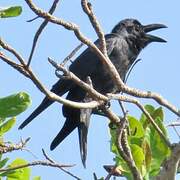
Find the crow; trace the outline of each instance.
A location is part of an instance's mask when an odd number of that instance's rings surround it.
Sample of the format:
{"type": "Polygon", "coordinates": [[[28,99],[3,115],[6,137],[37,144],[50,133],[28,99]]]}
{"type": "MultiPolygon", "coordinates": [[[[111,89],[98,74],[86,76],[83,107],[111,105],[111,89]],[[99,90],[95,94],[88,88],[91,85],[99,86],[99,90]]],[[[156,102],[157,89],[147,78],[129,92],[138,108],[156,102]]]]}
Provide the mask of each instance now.
{"type": "MultiPolygon", "coordinates": [[[[162,24],[156,24],[142,25],[138,20],[134,19],[126,19],[119,22],[112,30],[110,34],[105,35],[106,44],[107,52],[109,58],[116,68],[122,80],[124,81],[126,76],[127,72],[136,59],[142,49],[152,42],[166,42],[165,40],[159,37],[152,35],[148,34],[148,32],[158,29],[162,28],[166,28],[166,26],[162,24]]],[[[112,79],[110,74],[106,66],[104,66],[102,62],[97,55],[91,48],[88,48],[77,57],[70,66],[69,70],[77,76],[83,81],[86,81],[87,77],[91,78],[94,89],[103,94],[110,93],[118,93],[122,90],[117,86],[112,79]]],[[[77,126],[78,130],[79,140],[81,159],[85,168],[86,157],[87,155],[87,138],[90,116],[94,111],[90,109],[86,111],[86,117],[83,119],[81,115],[82,110],[77,109],[64,105],[62,106],[63,115],[66,119],[64,125],[55,138],[52,142],[50,148],[52,150],[56,148],[77,126]]],[[[66,78],[60,78],[52,87],[51,91],[61,96],[68,92],[66,99],[77,102],[84,102],[87,98],[88,100],[86,91],[72,81],[66,78]]],[[[24,128],[28,124],[37,116],[54,102],[46,97],[45,97],[41,103],[24,122],[20,125],[19,129],[24,128]]],[[[100,49],[100,44],[99,40],[95,40],[95,45],[100,49]]]]}

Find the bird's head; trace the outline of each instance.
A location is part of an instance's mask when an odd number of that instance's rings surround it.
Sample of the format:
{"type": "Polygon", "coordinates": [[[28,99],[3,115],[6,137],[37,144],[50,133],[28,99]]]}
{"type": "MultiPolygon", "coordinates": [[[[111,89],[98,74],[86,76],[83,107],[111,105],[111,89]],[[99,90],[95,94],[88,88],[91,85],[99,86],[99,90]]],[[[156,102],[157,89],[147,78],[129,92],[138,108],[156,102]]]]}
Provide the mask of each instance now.
{"type": "Polygon", "coordinates": [[[161,28],[165,28],[168,27],[162,24],[156,24],[142,25],[138,20],[134,19],[126,19],[121,21],[113,28],[112,33],[119,34],[119,35],[124,37],[130,43],[134,46],[135,45],[138,50],[142,49],[150,43],[153,42],[166,42],[166,40],[156,36],[148,34],[150,32],[161,28]]]}

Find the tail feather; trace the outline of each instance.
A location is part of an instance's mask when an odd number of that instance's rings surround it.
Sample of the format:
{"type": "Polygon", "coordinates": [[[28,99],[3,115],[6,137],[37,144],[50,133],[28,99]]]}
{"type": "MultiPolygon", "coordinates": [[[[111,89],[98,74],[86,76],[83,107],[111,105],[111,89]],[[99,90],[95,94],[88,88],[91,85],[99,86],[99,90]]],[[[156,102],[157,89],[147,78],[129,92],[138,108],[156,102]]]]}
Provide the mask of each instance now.
{"type": "MultiPolygon", "coordinates": [[[[46,96],[41,103],[32,113],[19,127],[18,129],[22,129],[27,125],[36,117],[48,107],[55,101],[50,100],[46,96]]],[[[54,84],[51,90],[53,92],[59,95],[60,96],[61,96],[67,92],[73,85],[72,81],[63,79],[61,79],[56,83],[54,84]]]]}
{"type": "Polygon", "coordinates": [[[36,111],[33,111],[33,113],[20,125],[18,129],[22,129],[27,125],[36,117],[49,106],[55,101],[52,101],[50,100],[46,97],[45,97],[41,104],[34,110],[36,111]]]}
{"type": "Polygon", "coordinates": [[[77,127],[77,121],[70,119],[67,118],[64,124],[64,125],[60,131],[57,135],[52,142],[50,146],[50,150],[54,150],[69,134],[77,127]]]}
{"type": "Polygon", "coordinates": [[[90,119],[90,117],[92,113],[92,109],[81,109],[80,118],[80,122],[78,128],[79,141],[80,149],[80,153],[82,162],[84,167],[86,168],[86,164],[87,150],[87,138],[89,125],[90,119]]]}

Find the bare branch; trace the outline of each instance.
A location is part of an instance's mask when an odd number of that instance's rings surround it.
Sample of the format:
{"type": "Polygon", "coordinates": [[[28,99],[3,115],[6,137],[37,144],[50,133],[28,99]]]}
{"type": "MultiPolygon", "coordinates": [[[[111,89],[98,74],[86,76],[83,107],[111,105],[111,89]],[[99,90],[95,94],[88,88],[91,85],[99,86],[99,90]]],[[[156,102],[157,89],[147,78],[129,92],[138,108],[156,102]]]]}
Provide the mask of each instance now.
{"type": "Polygon", "coordinates": [[[21,150],[26,146],[27,142],[31,139],[29,138],[25,139],[27,140],[21,140],[20,143],[16,144],[10,144],[8,145],[4,144],[0,144],[0,154],[2,154],[18,150],[21,150]]]}
{"type": "Polygon", "coordinates": [[[39,18],[38,16],[35,17],[26,21],[27,22],[32,22],[39,18]]]}
{"type": "Polygon", "coordinates": [[[29,78],[30,78],[30,77],[29,73],[25,70],[23,66],[18,64],[13,61],[8,57],[1,52],[0,54],[0,58],[5,62],[15,69],[21,73],[25,76],[29,78]]]}
{"type": "Polygon", "coordinates": [[[90,3],[86,0],[81,0],[81,4],[84,11],[88,16],[91,23],[91,24],[95,30],[97,34],[100,41],[100,49],[105,56],[108,57],[107,53],[106,44],[106,43],[103,31],[101,28],[101,27],[95,15],[94,15],[91,3],[90,3]]]}
{"type": "Polygon", "coordinates": [[[178,166],[180,161],[180,144],[174,144],[173,143],[172,148],[173,146],[170,157],[163,163],[162,168],[159,174],[156,178],[156,180],[163,180],[167,179],[170,180],[170,179],[174,180],[177,178],[175,178],[177,171],[178,166]]]}
{"type": "Polygon", "coordinates": [[[68,172],[70,171],[65,171],[63,168],[67,168],[75,166],[73,165],[68,165],[62,164],[62,165],[57,163],[53,163],[48,161],[35,161],[33,162],[21,165],[8,168],[6,168],[0,169],[0,172],[4,172],[11,171],[24,168],[32,166],[38,166],[38,165],[42,166],[55,167],[62,170],[62,168],[64,173],[65,172],[73,177],[78,180],[82,180],[80,178],[76,176],[71,173],[67,173],[68,172]]]}
{"type": "MultiPolygon", "coordinates": [[[[80,178],[76,176],[62,167],[59,167],[59,169],[60,169],[67,174],[75,178],[76,179],[80,180],[80,178]]],[[[43,148],[42,150],[43,154],[48,161],[52,163],[55,163],[55,161],[47,155],[45,151],[44,150],[43,148]]]]}
{"type": "Polygon", "coordinates": [[[109,108],[104,108],[102,109],[105,114],[111,121],[112,122],[118,125],[119,125],[120,120],[118,116],[109,108]]]}
{"type": "Polygon", "coordinates": [[[76,47],[63,61],[61,64],[63,67],[70,59],[71,61],[71,59],[75,54],[83,45],[83,43],[82,43],[76,47]]]}
{"type": "Polygon", "coordinates": [[[16,53],[18,52],[6,43],[0,38],[0,44],[2,47],[3,48],[8,51],[12,53],[17,59],[24,68],[26,67],[25,61],[22,56],[18,53],[16,53]]]}
{"type": "MultiPolygon", "coordinates": [[[[31,62],[33,54],[35,50],[38,39],[40,36],[40,35],[45,27],[48,23],[49,21],[45,19],[38,29],[36,33],[35,34],[33,41],[32,47],[29,57],[28,61],[27,66],[29,66],[31,62]]],[[[54,1],[49,11],[49,14],[53,14],[53,13],[55,10],[59,1],[60,0],[54,0],[54,1]]]]}

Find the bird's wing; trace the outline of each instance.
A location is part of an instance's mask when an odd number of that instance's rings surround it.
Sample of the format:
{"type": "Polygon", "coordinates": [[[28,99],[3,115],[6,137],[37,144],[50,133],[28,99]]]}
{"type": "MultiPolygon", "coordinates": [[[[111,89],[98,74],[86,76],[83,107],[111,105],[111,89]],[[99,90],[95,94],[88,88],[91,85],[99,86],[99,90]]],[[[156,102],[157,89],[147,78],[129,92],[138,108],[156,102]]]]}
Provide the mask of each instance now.
{"type": "MultiPolygon", "coordinates": [[[[70,65],[69,70],[72,72],[81,79],[85,81],[86,81],[87,76],[90,76],[95,70],[98,65],[102,65],[102,62],[100,61],[98,56],[94,53],[92,49],[88,48],[81,54],[81,55],[77,57],[75,61],[70,65]]],[[[116,42],[117,36],[118,35],[112,34],[108,34],[105,36],[106,42],[107,54],[110,56],[114,48],[116,42]]],[[[95,40],[95,45],[99,48],[100,48],[100,44],[98,39],[96,42],[95,40]]]]}
{"type": "MultiPolygon", "coordinates": [[[[90,48],[87,48],[80,56],[76,58],[76,59],[71,65],[69,68],[69,70],[73,72],[76,75],[83,80],[85,80],[87,76],[94,72],[94,68],[100,63],[101,63],[99,59],[95,53],[94,54],[90,48]]],[[[21,129],[25,127],[28,124],[36,117],[54,102],[46,97],[45,97],[41,103],[32,113],[19,127],[19,129],[21,129]]],[[[61,79],[56,83],[54,84],[51,90],[53,92],[61,96],[71,89],[75,84],[70,80],[62,79],[61,79]]],[[[114,40],[114,35],[110,34],[108,35],[106,35],[107,50],[109,55],[112,51],[114,46],[113,45],[115,41],[114,40]]],[[[99,42],[98,39],[95,43],[99,48],[99,42]]]]}

